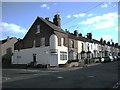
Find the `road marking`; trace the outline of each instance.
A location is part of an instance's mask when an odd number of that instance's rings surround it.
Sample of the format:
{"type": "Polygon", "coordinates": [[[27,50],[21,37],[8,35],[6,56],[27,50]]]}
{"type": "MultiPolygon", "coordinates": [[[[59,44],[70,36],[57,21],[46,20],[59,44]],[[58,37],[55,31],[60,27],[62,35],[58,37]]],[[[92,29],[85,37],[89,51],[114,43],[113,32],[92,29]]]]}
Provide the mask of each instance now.
{"type": "Polygon", "coordinates": [[[120,82],[118,82],[111,88],[118,88],[120,86],[120,82]]]}
{"type": "Polygon", "coordinates": [[[65,78],[60,76],[56,78],[60,79],[65,78]]]}
{"type": "Polygon", "coordinates": [[[87,77],[93,78],[96,76],[91,76],[93,75],[87,77]]]}

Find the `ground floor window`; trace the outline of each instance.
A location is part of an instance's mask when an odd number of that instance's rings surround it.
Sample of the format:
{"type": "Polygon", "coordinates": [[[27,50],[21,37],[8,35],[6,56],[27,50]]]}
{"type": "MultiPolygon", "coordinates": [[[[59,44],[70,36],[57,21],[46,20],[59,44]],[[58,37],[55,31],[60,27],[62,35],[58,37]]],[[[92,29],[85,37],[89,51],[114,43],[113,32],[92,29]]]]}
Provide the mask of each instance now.
{"type": "Polygon", "coordinates": [[[82,51],[81,54],[81,59],[85,59],[86,58],[86,54],[85,51],[82,51]]]}
{"type": "Polygon", "coordinates": [[[61,51],[60,52],[60,60],[67,60],[67,52],[61,51]]]}

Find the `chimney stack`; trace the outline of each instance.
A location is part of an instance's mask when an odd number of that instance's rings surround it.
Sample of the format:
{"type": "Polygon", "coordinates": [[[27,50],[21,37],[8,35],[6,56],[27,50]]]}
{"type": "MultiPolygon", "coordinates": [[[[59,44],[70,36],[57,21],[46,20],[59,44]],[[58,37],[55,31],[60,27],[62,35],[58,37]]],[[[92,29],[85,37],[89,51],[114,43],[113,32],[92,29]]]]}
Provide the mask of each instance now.
{"type": "Polygon", "coordinates": [[[11,40],[10,39],[8,35],[7,37],[7,41],[11,40]]]}
{"type": "Polygon", "coordinates": [[[60,16],[61,15],[57,14],[54,16],[53,23],[59,27],[61,26],[61,21],[60,16]]]}
{"type": "Polygon", "coordinates": [[[74,35],[78,37],[78,30],[75,30],[74,33],[74,35]]]}
{"type": "Polygon", "coordinates": [[[112,42],[112,46],[114,46],[114,42],[112,42]]]}
{"type": "Polygon", "coordinates": [[[108,41],[107,44],[110,45],[110,41],[108,41]]]}
{"type": "Polygon", "coordinates": [[[118,43],[115,43],[115,47],[118,47],[118,43]]]}
{"type": "Polygon", "coordinates": [[[103,38],[101,38],[100,41],[101,45],[103,42],[103,38]]]}
{"type": "Polygon", "coordinates": [[[80,36],[82,37],[82,34],[80,32],[79,35],[80,36]]]}
{"type": "Polygon", "coordinates": [[[87,38],[92,39],[92,33],[87,33],[87,38]]]}
{"type": "Polygon", "coordinates": [[[103,43],[106,44],[106,40],[104,40],[103,43]]]}

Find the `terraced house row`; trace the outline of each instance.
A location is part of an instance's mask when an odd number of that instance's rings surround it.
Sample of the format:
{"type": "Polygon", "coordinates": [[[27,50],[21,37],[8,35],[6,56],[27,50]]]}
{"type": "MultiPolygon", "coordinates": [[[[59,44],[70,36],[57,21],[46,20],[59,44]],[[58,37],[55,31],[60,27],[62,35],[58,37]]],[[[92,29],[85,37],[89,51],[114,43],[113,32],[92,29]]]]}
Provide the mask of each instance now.
{"type": "Polygon", "coordinates": [[[118,46],[118,43],[114,44],[115,43],[110,44],[110,42],[107,42],[101,38],[101,40],[99,41],[92,38],[92,33],[87,33],[87,37],[83,37],[81,33],[78,33],[77,29],[76,31],[75,29],[74,33],[71,33],[67,30],[65,30],[61,29],[61,22],[60,15],[58,14],[56,14],[53,19],[53,21],[50,21],[48,16],[45,19],[41,17],[37,17],[37,18],[33,24],[28,31],[24,38],[19,40],[15,45],[14,49],[15,49],[14,53],[12,57],[12,64],[27,64],[33,62],[37,62],[38,64],[54,66],[57,66],[68,63],[70,61],[80,61],[88,59],[89,59],[91,63],[96,57],[101,57],[111,55],[118,55],[120,52],[120,46],[118,46]]]}

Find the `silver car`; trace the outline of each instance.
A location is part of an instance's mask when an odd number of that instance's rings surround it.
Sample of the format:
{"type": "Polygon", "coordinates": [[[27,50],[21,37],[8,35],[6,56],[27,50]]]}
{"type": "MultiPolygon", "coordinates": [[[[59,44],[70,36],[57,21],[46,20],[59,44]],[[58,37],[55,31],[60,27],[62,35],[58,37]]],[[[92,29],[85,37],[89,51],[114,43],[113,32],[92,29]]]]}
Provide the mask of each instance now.
{"type": "Polygon", "coordinates": [[[114,61],[114,60],[113,56],[109,56],[110,61],[114,61]]]}
{"type": "Polygon", "coordinates": [[[110,62],[110,59],[107,55],[106,57],[102,57],[101,59],[101,63],[108,62],[110,62]]]}

